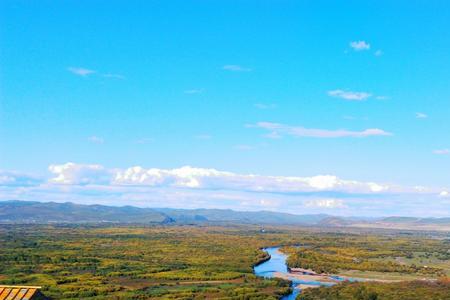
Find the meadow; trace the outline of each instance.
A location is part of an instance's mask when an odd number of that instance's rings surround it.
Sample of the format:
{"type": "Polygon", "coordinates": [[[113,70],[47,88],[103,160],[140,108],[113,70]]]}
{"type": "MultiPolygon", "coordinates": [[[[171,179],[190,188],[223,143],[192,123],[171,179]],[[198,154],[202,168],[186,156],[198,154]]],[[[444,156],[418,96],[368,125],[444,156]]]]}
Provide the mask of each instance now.
{"type": "Polygon", "coordinates": [[[325,299],[336,300],[420,300],[428,299],[433,300],[446,300],[450,299],[450,281],[441,279],[434,282],[420,281],[406,281],[399,283],[378,283],[373,282],[353,283],[344,283],[328,288],[321,287],[316,289],[310,289],[306,290],[297,297],[297,300],[321,300],[325,299]]]}
{"type": "MultiPolygon", "coordinates": [[[[308,266],[319,271],[336,272],[352,271],[367,272],[377,271],[384,274],[397,273],[419,278],[439,279],[448,273],[448,252],[450,241],[447,237],[427,238],[410,234],[335,232],[328,232],[315,228],[266,227],[264,231],[258,226],[215,226],[183,225],[163,226],[99,225],[95,226],[69,225],[0,225],[0,284],[31,285],[41,285],[43,293],[55,299],[277,299],[290,292],[289,282],[281,279],[264,279],[254,276],[252,266],[268,258],[262,247],[284,245],[283,250],[290,254],[289,266],[308,266]],[[433,260],[433,266],[425,267],[413,259],[419,255],[426,256],[433,260]],[[302,254],[294,245],[302,245],[305,250],[302,254]]],[[[438,290],[450,294],[450,286],[443,281],[438,290]]],[[[309,292],[301,295],[302,299],[319,299],[309,292]]],[[[379,289],[383,285],[371,282],[367,289],[371,289],[373,284],[379,289]]],[[[325,292],[338,288],[324,288],[325,292]]],[[[354,288],[341,285],[346,289],[354,288]]]]}
{"type": "Polygon", "coordinates": [[[350,270],[354,271],[386,273],[400,273],[404,275],[411,275],[421,277],[442,277],[448,274],[448,263],[450,259],[449,244],[448,240],[426,239],[416,239],[407,237],[377,236],[345,235],[338,238],[331,236],[323,236],[320,240],[310,241],[306,240],[307,248],[285,247],[284,252],[290,254],[287,263],[289,267],[311,269],[318,273],[338,274],[350,270]],[[415,260],[413,258],[419,256],[427,257],[426,261],[415,260]],[[430,260],[434,257],[434,264],[424,263],[430,260]]]}

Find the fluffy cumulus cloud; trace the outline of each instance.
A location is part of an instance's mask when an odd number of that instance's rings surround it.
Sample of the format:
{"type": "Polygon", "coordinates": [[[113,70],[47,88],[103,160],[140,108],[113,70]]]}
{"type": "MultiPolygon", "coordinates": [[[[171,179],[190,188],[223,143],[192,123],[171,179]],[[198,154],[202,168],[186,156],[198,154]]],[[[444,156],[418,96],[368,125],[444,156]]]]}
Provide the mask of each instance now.
{"type": "MultiPolygon", "coordinates": [[[[333,175],[320,175],[308,177],[290,176],[275,176],[252,174],[242,174],[208,168],[199,168],[187,166],[172,169],[148,168],[137,166],[126,168],[109,168],[96,164],[78,164],[70,163],[50,165],[48,169],[51,176],[44,178],[38,178],[15,172],[0,172],[0,200],[14,199],[52,201],[71,201],[81,203],[96,203],[110,205],[131,205],[151,207],[202,208],[224,208],[240,210],[257,210],[266,209],[298,213],[317,213],[324,209],[343,214],[362,215],[385,215],[387,207],[397,214],[412,214],[420,212],[434,200],[438,201],[436,205],[446,205],[445,201],[449,196],[448,188],[435,189],[424,187],[405,187],[392,184],[360,181],[343,179],[333,175]]],[[[436,206],[435,211],[439,212],[440,208],[436,206]]]]}
{"type": "Polygon", "coordinates": [[[65,164],[59,165],[49,165],[49,171],[55,176],[48,181],[51,183],[59,184],[76,185],[101,184],[107,184],[111,182],[111,177],[114,172],[106,169],[103,166],[94,164],[77,164],[69,162],[65,164]]]}
{"type": "Polygon", "coordinates": [[[212,169],[195,168],[187,166],[171,170],[154,168],[146,169],[139,166],[134,167],[123,170],[117,170],[112,180],[112,184],[119,185],[134,185],[157,186],[167,186],[185,188],[197,188],[206,187],[208,178],[223,177],[228,176],[228,172],[222,172],[212,169]]]}
{"type": "Polygon", "coordinates": [[[250,192],[290,194],[311,194],[323,192],[332,192],[346,194],[377,194],[405,192],[429,192],[426,188],[419,189],[415,188],[406,189],[395,185],[342,179],[332,175],[320,175],[309,177],[283,176],[272,176],[252,174],[240,174],[208,168],[197,168],[189,166],[172,169],[146,168],[137,166],[124,169],[108,169],[100,165],[92,164],[83,164],[67,163],[59,165],[49,165],[49,171],[54,175],[47,181],[52,184],[75,185],[103,185],[117,187],[162,187],[196,189],[217,190],[228,190],[250,192]]]}
{"type": "Polygon", "coordinates": [[[382,129],[374,128],[367,129],[360,131],[353,131],[341,129],[335,130],[320,129],[308,128],[277,123],[267,122],[259,122],[252,125],[246,125],[249,127],[265,129],[270,132],[265,137],[272,138],[279,138],[285,135],[297,137],[331,138],[356,137],[360,138],[374,136],[389,136],[393,134],[382,129]]]}

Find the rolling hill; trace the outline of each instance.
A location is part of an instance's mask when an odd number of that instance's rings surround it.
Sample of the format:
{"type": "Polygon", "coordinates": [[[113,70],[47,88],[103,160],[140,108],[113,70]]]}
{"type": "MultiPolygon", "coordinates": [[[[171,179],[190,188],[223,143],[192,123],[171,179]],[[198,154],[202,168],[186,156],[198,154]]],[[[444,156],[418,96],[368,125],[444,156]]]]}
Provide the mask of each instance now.
{"type": "Polygon", "coordinates": [[[119,207],[99,205],[84,205],[67,202],[63,203],[28,201],[12,200],[8,201],[0,201],[0,223],[7,224],[26,224],[69,223],[103,223],[107,222],[114,223],[153,224],[190,224],[213,223],[272,225],[294,225],[327,227],[380,228],[406,230],[439,230],[450,231],[450,218],[425,218],[403,217],[367,218],[345,217],[339,217],[322,214],[299,215],[268,211],[238,211],[223,209],[182,209],[160,208],[141,208],[130,206],[119,207]]]}

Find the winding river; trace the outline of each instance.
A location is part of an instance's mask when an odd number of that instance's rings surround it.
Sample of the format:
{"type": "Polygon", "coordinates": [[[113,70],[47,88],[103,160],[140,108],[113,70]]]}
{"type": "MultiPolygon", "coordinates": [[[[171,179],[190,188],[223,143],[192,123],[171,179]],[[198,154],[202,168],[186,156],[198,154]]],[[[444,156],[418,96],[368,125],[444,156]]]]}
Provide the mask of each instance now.
{"type": "MultiPolygon", "coordinates": [[[[299,286],[300,284],[315,285],[319,286],[324,285],[330,286],[336,283],[328,283],[316,281],[310,281],[300,280],[292,276],[289,271],[286,264],[287,255],[278,250],[281,247],[272,247],[263,249],[265,251],[270,255],[270,259],[254,267],[254,273],[258,276],[269,278],[279,277],[282,278],[288,278],[292,283],[293,292],[290,294],[285,296],[280,300],[294,300],[301,290],[299,286]]],[[[339,278],[333,277],[334,280],[339,280],[339,278]]]]}

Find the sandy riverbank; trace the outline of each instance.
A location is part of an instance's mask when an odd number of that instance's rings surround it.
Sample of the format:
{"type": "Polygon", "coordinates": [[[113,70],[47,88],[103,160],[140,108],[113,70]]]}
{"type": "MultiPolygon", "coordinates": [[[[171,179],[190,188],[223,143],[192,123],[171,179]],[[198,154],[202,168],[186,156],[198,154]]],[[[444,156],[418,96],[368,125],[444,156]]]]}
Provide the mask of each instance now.
{"type": "Polygon", "coordinates": [[[275,277],[281,278],[289,280],[293,278],[304,281],[313,281],[327,283],[338,283],[339,281],[335,279],[329,278],[328,276],[324,275],[311,275],[292,273],[286,274],[279,272],[275,272],[275,277]]]}
{"type": "MultiPolygon", "coordinates": [[[[339,283],[344,280],[355,281],[365,282],[369,281],[374,282],[382,282],[386,283],[393,282],[399,282],[403,280],[382,279],[376,278],[359,278],[337,275],[343,280],[339,280],[332,277],[336,275],[314,274],[316,275],[310,274],[305,274],[292,272],[288,274],[277,272],[274,276],[288,280],[294,278],[298,280],[305,281],[312,281],[324,283],[339,283]]],[[[316,287],[318,286],[313,286],[316,287]]]]}
{"type": "Polygon", "coordinates": [[[349,280],[361,282],[380,282],[385,283],[400,282],[405,280],[389,279],[372,278],[368,277],[367,278],[357,277],[350,277],[342,275],[339,275],[339,277],[344,279],[345,280],[349,280]]]}
{"type": "Polygon", "coordinates": [[[299,284],[295,287],[298,289],[303,290],[313,288],[319,288],[320,286],[320,285],[304,284],[299,284]]]}

